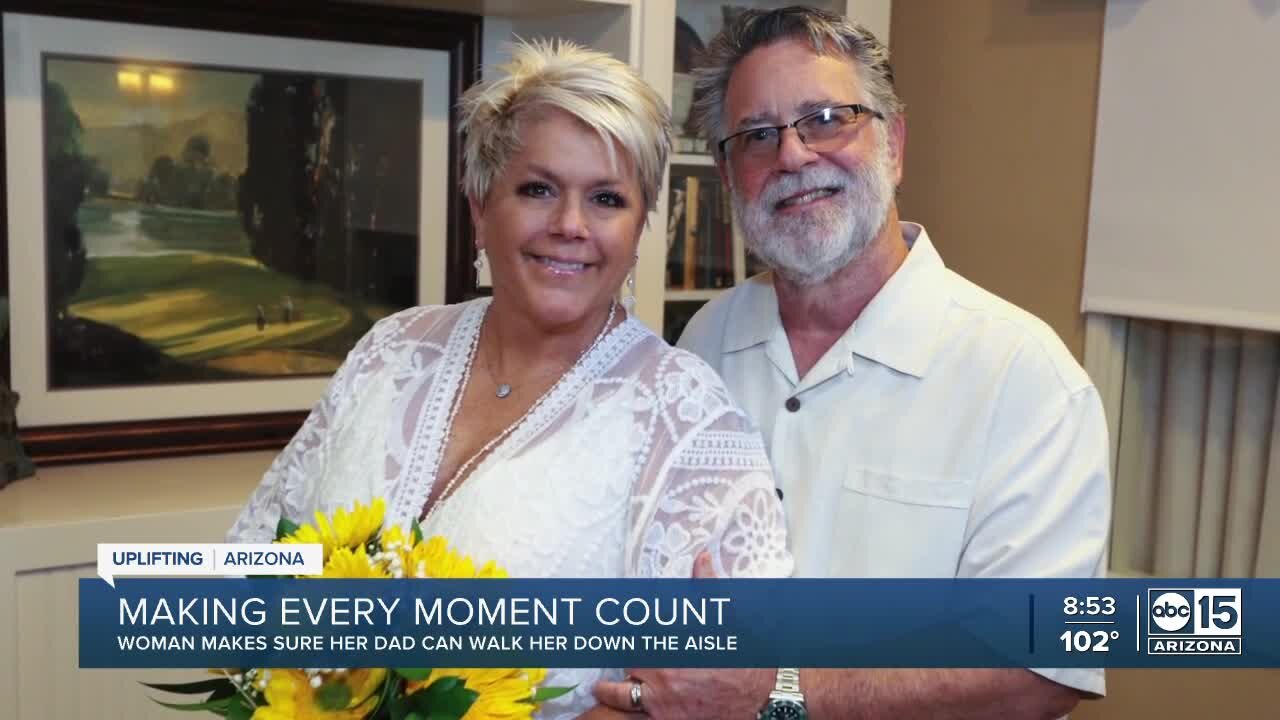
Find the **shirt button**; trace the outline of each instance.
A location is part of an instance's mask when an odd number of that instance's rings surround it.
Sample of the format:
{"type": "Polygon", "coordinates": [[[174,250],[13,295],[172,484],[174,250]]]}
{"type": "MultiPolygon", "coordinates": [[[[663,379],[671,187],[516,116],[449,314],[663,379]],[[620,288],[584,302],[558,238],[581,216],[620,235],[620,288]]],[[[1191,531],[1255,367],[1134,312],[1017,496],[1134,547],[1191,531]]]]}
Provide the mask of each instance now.
{"type": "Polygon", "coordinates": [[[785,403],[785,408],[792,413],[797,412],[801,406],[801,402],[798,397],[789,397],[785,403]]]}

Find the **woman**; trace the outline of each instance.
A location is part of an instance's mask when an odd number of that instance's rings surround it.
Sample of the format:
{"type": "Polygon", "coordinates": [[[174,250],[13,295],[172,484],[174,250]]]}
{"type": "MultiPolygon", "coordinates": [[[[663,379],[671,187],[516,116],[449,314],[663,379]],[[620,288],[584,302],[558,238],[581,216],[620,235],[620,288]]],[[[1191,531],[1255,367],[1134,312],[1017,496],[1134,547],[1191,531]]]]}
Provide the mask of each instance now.
{"type": "MultiPolygon", "coordinates": [[[[425,535],[440,534],[477,561],[495,560],[514,577],[690,577],[695,557],[707,550],[719,576],[780,576],[791,572],[783,521],[760,436],[708,366],[691,354],[672,348],[626,312],[615,299],[634,262],[647,211],[654,209],[670,144],[670,119],[662,100],[624,63],[572,45],[522,44],[497,77],[471,88],[461,100],[466,188],[480,256],[488,256],[494,296],[452,306],[412,308],[382,320],[358,343],[303,426],[271,467],[229,534],[232,541],[270,541],[281,514],[296,520],[380,496],[386,498],[389,525],[421,518],[425,535]]],[[[593,705],[590,692],[601,670],[552,670],[547,684],[577,686],[575,693],[543,706],[542,717],[571,717],[593,705]]]]}

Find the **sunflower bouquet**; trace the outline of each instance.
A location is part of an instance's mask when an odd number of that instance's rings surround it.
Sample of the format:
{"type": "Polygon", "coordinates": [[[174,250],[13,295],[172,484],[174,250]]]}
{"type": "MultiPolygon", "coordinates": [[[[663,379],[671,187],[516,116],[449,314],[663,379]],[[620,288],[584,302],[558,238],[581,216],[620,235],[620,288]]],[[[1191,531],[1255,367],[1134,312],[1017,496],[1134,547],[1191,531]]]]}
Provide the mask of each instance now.
{"type": "MultiPolygon", "coordinates": [[[[202,702],[180,704],[155,701],[168,708],[187,711],[206,711],[233,720],[418,720],[450,718],[456,720],[529,720],[540,703],[567,693],[571,688],[539,687],[547,675],[545,669],[377,668],[274,668],[214,669],[215,679],[181,684],[145,684],[153,689],[174,693],[208,695],[202,702]]],[[[386,504],[379,498],[368,506],[357,503],[350,512],[339,508],[330,518],[317,511],[314,524],[302,526],[282,518],[277,529],[276,543],[322,544],[324,561],[323,578],[419,578],[458,579],[508,577],[492,560],[477,569],[471,559],[451,549],[441,535],[425,539],[416,523],[407,531],[397,527],[382,528],[386,504]]]]}

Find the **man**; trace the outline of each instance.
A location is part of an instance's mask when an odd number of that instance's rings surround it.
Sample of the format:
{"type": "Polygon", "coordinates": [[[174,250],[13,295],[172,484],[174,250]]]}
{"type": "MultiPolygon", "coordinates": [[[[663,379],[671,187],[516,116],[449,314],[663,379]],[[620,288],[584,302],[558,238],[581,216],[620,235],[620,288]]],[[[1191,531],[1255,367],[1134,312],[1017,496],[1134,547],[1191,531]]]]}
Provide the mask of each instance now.
{"type": "MultiPolygon", "coordinates": [[[[947,270],[922,226],[899,222],[894,195],[902,176],[905,124],[885,48],[869,32],[833,14],[805,8],[745,12],[713,41],[698,79],[698,109],[748,247],[773,269],[710,302],[693,318],[679,343],[713,365],[764,432],[785,504],[798,575],[813,577],[1100,577],[1105,575],[1105,544],[1110,518],[1107,435],[1099,396],[1084,372],[1046,324],[947,270]]],[[[1102,670],[924,670],[806,669],[798,673],[798,691],[811,718],[1046,718],[1068,713],[1081,696],[1104,692],[1102,670]]],[[[620,711],[641,707],[654,718],[787,716],[771,690],[797,691],[795,671],[639,670],[627,682],[598,684],[597,698],[620,711]]]]}

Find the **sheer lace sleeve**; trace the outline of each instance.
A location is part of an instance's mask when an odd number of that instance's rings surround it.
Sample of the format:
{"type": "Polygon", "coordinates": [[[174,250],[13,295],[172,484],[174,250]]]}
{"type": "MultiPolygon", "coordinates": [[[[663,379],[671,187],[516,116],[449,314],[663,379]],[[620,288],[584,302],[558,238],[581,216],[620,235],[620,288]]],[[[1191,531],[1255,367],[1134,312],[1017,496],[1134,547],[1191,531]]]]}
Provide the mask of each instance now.
{"type": "Polygon", "coordinates": [[[696,557],[704,550],[709,551],[718,577],[784,577],[792,574],[793,562],[786,546],[785,521],[760,432],[731,401],[721,379],[701,360],[682,350],[669,351],[657,371],[654,446],[637,483],[628,551],[628,571],[642,577],[690,577],[696,557]]]}
{"type": "Polygon", "coordinates": [[[385,366],[404,342],[407,328],[427,314],[427,308],[412,308],[381,320],[359,340],[331,380],[323,397],[314,407],[297,433],[275,459],[228,532],[227,542],[269,542],[274,539],[278,522],[282,516],[298,521],[306,520],[313,502],[311,498],[329,463],[331,435],[337,421],[356,397],[365,379],[385,366]]]}

